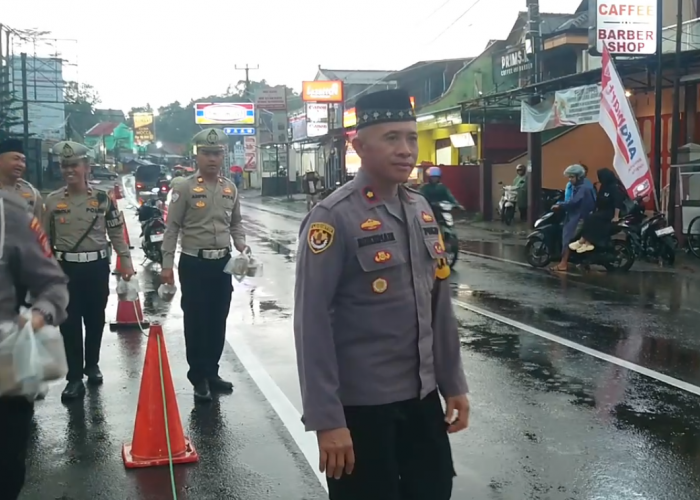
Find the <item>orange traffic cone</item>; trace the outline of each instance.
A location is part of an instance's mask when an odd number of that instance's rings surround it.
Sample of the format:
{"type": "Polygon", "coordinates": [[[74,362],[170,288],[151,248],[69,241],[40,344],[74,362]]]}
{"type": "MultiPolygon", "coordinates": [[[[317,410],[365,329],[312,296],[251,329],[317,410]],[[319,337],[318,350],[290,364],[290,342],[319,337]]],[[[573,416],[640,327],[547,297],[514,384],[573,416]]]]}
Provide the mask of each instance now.
{"type": "Polygon", "coordinates": [[[139,297],[134,301],[129,301],[119,300],[117,312],[115,321],[110,323],[110,330],[115,331],[121,329],[148,328],[150,324],[147,320],[144,319],[139,297]]]}
{"type": "Polygon", "coordinates": [[[191,442],[184,434],[176,398],[161,325],[155,323],[150,329],[136,415],[133,439],[131,443],[123,445],[122,452],[123,461],[127,468],[135,468],[168,465],[172,456],[172,464],[190,463],[197,462],[199,457],[191,442]]]}
{"type": "Polygon", "coordinates": [[[123,199],[123,197],[119,183],[115,183],[113,190],[114,195],[114,199],[117,200],[123,199]]]}

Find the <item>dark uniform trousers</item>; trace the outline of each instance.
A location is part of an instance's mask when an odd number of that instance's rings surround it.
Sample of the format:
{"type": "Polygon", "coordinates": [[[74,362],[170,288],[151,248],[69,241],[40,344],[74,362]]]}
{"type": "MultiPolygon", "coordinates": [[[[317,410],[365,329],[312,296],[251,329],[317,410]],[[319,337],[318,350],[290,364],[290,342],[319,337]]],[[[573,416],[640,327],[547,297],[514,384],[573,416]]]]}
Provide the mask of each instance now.
{"type": "Polygon", "coordinates": [[[102,259],[94,262],[82,263],[60,262],[62,269],[69,279],[68,288],[70,297],[67,312],[67,319],[60,327],[64,342],[68,365],[68,373],[66,378],[69,382],[82,380],[85,369],[95,367],[99,362],[101,343],[106,320],[106,315],[105,311],[110,293],[109,288],[110,268],[109,259],[102,259]],[[84,350],[83,347],[83,322],[85,327],[84,350]]]}
{"type": "Polygon", "coordinates": [[[452,454],[442,407],[437,390],[422,400],[416,399],[386,405],[345,407],[346,422],[352,437],[356,462],[352,475],[343,475],[339,480],[328,478],[329,500],[447,500],[451,498],[454,473],[452,454]]]}
{"type": "Polygon", "coordinates": [[[233,288],[231,275],[223,271],[230,257],[210,260],[181,254],[178,270],[181,292],[181,307],[183,311],[187,361],[189,366],[188,378],[193,385],[203,380],[218,377],[219,362],[225,344],[226,322],[228,316],[233,288]]]}
{"type": "Polygon", "coordinates": [[[1,445],[0,458],[0,499],[5,500],[17,500],[25,481],[27,448],[29,441],[34,405],[24,397],[0,397],[0,441],[1,445]]]}

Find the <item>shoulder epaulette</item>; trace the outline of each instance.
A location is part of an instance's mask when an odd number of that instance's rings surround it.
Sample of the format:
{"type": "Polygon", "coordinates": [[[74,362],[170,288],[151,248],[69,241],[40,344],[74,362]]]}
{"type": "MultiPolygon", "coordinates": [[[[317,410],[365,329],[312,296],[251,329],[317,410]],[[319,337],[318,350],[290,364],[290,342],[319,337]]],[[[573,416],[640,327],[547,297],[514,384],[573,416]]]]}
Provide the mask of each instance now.
{"type": "Polygon", "coordinates": [[[354,186],[353,184],[354,180],[340,186],[332,193],[326,198],[319,203],[319,206],[322,206],[330,210],[340,202],[348,198],[354,191],[354,186]]]}

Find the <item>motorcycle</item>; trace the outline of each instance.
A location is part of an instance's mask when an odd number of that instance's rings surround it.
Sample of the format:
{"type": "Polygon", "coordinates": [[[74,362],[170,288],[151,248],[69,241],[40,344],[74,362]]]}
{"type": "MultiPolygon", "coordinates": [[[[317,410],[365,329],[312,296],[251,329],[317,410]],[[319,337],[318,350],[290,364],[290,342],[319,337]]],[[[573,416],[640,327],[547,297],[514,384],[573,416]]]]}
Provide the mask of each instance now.
{"type": "Polygon", "coordinates": [[[459,252],[459,241],[455,230],[452,212],[455,207],[452,203],[445,201],[431,203],[431,207],[441,231],[445,248],[445,257],[450,267],[453,268],[458,258],[459,252]]]}
{"type": "Polygon", "coordinates": [[[501,181],[498,183],[502,185],[502,195],[498,205],[498,214],[500,215],[501,219],[506,225],[510,225],[514,219],[517,200],[518,196],[517,193],[517,189],[512,186],[503,186],[501,181]]]}
{"type": "Polygon", "coordinates": [[[620,225],[627,230],[628,237],[636,256],[652,262],[661,262],[672,266],[675,261],[675,255],[678,243],[674,228],[668,225],[665,215],[661,213],[657,213],[647,219],[641,200],[635,200],[627,215],[621,219],[620,225]]]}
{"type": "Polygon", "coordinates": [[[162,265],[162,253],[161,248],[164,236],[165,228],[165,224],[163,216],[163,202],[159,199],[150,199],[140,206],[137,211],[142,230],[140,235],[141,239],[141,247],[147,259],[162,265]]]}
{"type": "MultiPolygon", "coordinates": [[[[535,222],[534,231],[528,237],[526,248],[526,258],[528,263],[535,268],[541,268],[546,266],[554,260],[560,258],[563,250],[562,237],[562,228],[565,216],[564,212],[558,210],[549,212],[535,222]]],[[[628,229],[619,223],[612,226],[608,240],[603,244],[597,245],[593,251],[583,253],[571,252],[569,262],[589,269],[591,265],[600,265],[609,271],[628,271],[633,265],[635,261],[635,253],[628,237],[624,240],[612,238],[621,232],[628,235],[628,229]]]]}
{"type": "Polygon", "coordinates": [[[542,203],[541,207],[546,211],[539,215],[543,215],[548,212],[551,207],[559,202],[564,200],[565,196],[564,190],[547,188],[542,188],[542,203]]]}

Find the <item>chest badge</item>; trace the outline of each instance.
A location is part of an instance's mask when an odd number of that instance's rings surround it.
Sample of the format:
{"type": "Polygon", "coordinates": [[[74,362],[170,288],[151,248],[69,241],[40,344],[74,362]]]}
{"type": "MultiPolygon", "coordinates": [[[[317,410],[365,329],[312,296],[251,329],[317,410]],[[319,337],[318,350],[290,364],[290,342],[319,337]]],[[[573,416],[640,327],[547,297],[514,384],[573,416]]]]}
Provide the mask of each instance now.
{"type": "Polygon", "coordinates": [[[375,262],[380,263],[385,263],[391,260],[392,259],[392,255],[390,252],[386,251],[378,251],[375,255],[374,260],[375,262]]]}
{"type": "Polygon", "coordinates": [[[201,193],[205,191],[205,189],[203,187],[197,186],[192,189],[194,193],[201,193]]]}
{"type": "Polygon", "coordinates": [[[377,230],[382,226],[382,222],[372,219],[367,219],[367,220],[363,222],[360,226],[360,228],[364,231],[373,231],[377,230]]]}
{"type": "Polygon", "coordinates": [[[437,242],[434,244],[434,248],[437,254],[440,255],[444,253],[444,247],[441,242],[437,242]]]}
{"type": "Polygon", "coordinates": [[[56,205],[56,208],[61,210],[69,208],[67,207],[69,206],[65,203],[61,202],[56,205]]]}
{"type": "Polygon", "coordinates": [[[425,212],[422,212],[421,215],[423,221],[427,223],[434,222],[434,217],[429,214],[425,212]]]}
{"type": "Polygon", "coordinates": [[[32,193],[26,192],[22,193],[22,195],[23,197],[28,199],[28,198],[32,197],[32,193]]]}
{"type": "Polygon", "coordinates": [[[90,206],[96,208],[99,206],[99,202],[96,200],[91,200],[89,203],[90,206]]]}
{"type": "Polygon", "coordinates": [[[199,201],[195,203],[195,207],[198,208],[204,208],[206,205],[207,204],[203,201],[199,201]]]}
{"type": "Polygon", "coordinates": [[[378,294],[382,294],[386,292],[388,288],[388,282],[383,278],[378,278],[372,282],[372,289],[374,293],[378,294]]]}
{"type": "Polygon", "coordinates": [[[227,187],[223,189],[223,193],[228,194],[232,194],[232,189],[227,187]]]}

